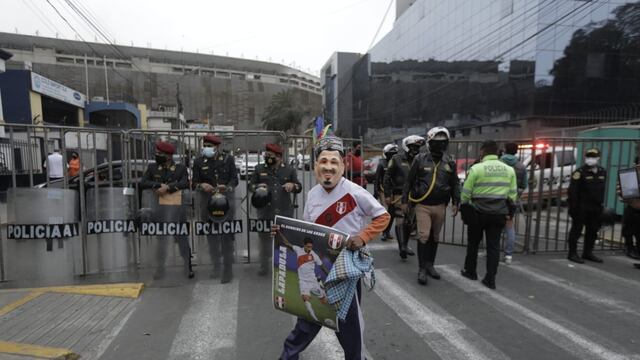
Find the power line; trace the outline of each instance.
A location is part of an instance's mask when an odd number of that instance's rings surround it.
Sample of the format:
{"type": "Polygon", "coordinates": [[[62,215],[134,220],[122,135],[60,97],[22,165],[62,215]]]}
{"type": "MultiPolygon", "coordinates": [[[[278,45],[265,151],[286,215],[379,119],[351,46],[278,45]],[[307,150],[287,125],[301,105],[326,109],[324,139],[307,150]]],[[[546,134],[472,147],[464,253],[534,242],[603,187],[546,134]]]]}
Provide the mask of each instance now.
{"type": "MultiPolygon", "coordinates": [[[[52,4],[50,0],[46,0],[46,1],[54,10],[58,15],[73,31],[82,41],[95,55],[99,57],[100,56],[98,52],[92,47],[90,43],[88,43],[69,21],[64,17],[56,7],[52,4]]],[[[111,70],[121,77],[130,84],[132,84],[132,81],[114,68],[111,70]]]]}

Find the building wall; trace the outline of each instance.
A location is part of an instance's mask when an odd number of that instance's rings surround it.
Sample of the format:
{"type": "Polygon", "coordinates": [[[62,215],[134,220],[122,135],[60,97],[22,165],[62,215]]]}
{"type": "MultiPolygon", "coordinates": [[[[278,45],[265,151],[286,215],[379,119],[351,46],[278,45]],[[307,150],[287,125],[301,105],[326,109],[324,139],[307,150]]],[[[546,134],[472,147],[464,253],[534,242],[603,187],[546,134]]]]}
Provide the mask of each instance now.
{"type": "MultiPolygon", "coordinates": [[[[371,49],[368,77],[358,76],[353,86],[354,121],[357,126],[372,128],[403,128],[418,126],[425,128],[436,125],[466,128],[500,122],[531,118],[558,118],[589,118],[596,114],[614,114],[602,121],[622,120],[619,116],[633,117],[640,115],[640,11],[640,1],[619,0],[586,1],[572,0],[416,0],[399,15],[392,30],[371,49]]],[[[496,126],[498,132],[509,127],[496,126]]]]}

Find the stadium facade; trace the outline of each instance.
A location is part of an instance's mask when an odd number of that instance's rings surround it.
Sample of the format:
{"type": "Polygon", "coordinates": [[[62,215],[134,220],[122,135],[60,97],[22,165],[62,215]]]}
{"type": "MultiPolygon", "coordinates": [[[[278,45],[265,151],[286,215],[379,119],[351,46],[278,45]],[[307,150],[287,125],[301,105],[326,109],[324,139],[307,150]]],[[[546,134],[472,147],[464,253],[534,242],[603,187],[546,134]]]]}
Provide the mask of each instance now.
{"type": "MultiPolygon", "coordinates": [[[[321,92],[319,78],[293,68],[273,63],[213,55],[84,42],[6,33],[0,33],[0,47],[12,53],[13,57],[6,63],[7,71],[4,75],[11,78],[9,86],[24,87],[24,81],[29,82],[29,74],[18,73],[25,70],[67,87],[74,93],[78,93],[90,103],[118,102],[132,104],[139,112],[137,121],[133,116],[120,121],[128,127],[145,127],[149,124],[161,129],[164,122],[168,128],[181,128],[180,124],[171,124],[172,119],[178,108],[178,87],[185,123],[230,127],[240,130],[262,129],[261,118],[273,95],[284,90],[292,90],[296,102],[312,116],[321,112],[321,92]]],[[[86,122],[63,104],[45,94],[39,101],[43,103],[51,101],[50,109],[61,108],[44,112],[44,122],[49,124],[80,125],[93,122],[88,116],[86,122]]],[[[26,116],[16,119],[9,115],[13,113],[10,109],[4,112],[6,122],[31,122],[36,115],[26,116]]],[[[103,110],[102,116],[95,116],[96,126],[109,126],[105,119],[109,117],[106,109],[110,106],[97,106],[103,110]]]]}

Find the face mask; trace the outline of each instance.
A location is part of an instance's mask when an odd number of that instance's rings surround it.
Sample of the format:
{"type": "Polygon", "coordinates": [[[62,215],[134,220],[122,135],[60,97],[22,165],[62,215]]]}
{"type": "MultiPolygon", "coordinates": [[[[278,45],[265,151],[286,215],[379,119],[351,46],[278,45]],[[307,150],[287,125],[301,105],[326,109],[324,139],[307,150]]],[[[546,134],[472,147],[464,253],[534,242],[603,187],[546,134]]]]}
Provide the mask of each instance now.
{"type": "Polygon", "coordinates": [[[447,148],[447,144],[446,141],[435,140],[429,142],[429,150],[433,155],[440,156],[445,152],[447,148]]]}
{"type": "Polygon", "coordinates": [[[204,157],[210,158],[214,156],[216,151],[217,150],[213,147],[204,147],[203,149],[202,147],[202,152],[201,152],[204,157]]]}
{"type": "Polygon", "coordinates": [[[593,167],[597,165],[599,161],[599,158],[590,157],[586,157],[588,158],[585,158],[585,164],[590,167],[593,167]]]}
{"type": "Polygon", "coordinates": [[[412,146],[410,147],[409,148],[408,155],[411,157],[415,157],[419,152],[419,148],[415,147],[416,146],[412,146]]]}
{"type": "Polygon", "coordinates": [[[314,169],[315,175],[318,183],[327,190],[333,189],[340,180],[344,172],[344,162],[343,162],[340,154],[332,151],[331,154],[327,154],[325,159],[324,151],[320,153],[314,169]],[[337,161],[330,161],[332,160],[339,160],[337,161]]]}
{"type": "Polygon", "coordinates": [[[265,156],[264,159],[266,164],[270,166],[276,163],[276,158],[271,156],[265,156]]]}
{"type": "Polygon", "coordinates": [[[158,164],[162,164],[166,162],[167,161],[167,157],[164,155],[155,155],[155,162],[158,164]]]}

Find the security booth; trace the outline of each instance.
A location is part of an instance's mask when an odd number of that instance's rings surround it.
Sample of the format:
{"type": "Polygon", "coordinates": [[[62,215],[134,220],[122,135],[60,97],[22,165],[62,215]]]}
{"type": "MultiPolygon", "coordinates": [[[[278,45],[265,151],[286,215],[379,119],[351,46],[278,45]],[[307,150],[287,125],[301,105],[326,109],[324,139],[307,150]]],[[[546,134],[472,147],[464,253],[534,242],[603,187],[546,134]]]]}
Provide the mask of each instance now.
{"type": "Polygon", "coordinates": [[[69,189],[58,189],[10,188],[7,193],[7,221],[3,228],[2,261],[4,268],[2,280],[14,283],[33,284],[49,284],[72,283],[74,276],[83,274],[82,244],[77,192],[69,189]]]}

